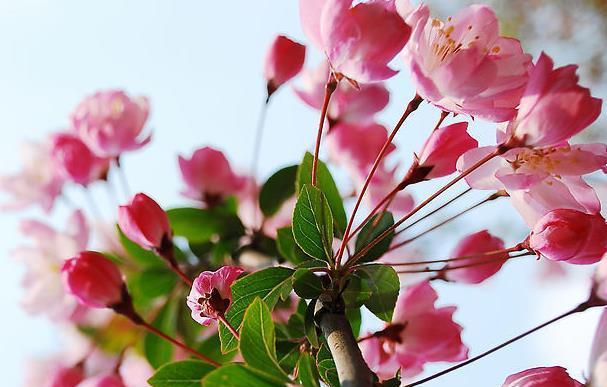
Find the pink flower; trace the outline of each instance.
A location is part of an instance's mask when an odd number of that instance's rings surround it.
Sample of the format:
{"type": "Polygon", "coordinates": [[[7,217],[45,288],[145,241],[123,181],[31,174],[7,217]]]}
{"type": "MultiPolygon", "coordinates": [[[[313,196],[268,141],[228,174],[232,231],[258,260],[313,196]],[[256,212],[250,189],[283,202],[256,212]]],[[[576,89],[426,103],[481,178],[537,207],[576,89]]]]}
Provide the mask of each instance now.
{"type": "Polygon", "coordinates": [[[23,168],[20,172],[10,175],[6,175],[0,176],[0,190],[13,197],[11,201],[0,205],[0,210],[19,210],[35,204],[39,205],[44,211],[49,212],[52,208],[56,198],[61,192],[63,180],[57,172],[55,165],[51,162],[50,147],[50,143],[44,142],[27,142],[22,145],[20,154],[22,159],[23,168]]]}
{"type": "MultiPolygon", "coordinates": [[[[581,176],[597,170],[604,170],[607,159],[607,146],[603,144],[591,144],[573,145],[563,144],[559,146],[532,149],[526,148],[515,148],[498,157],[494,158],[465,178],[471,188],[496,190],[505,189],[511,197],[512,202],[531,228],[538,219],[551,210],[562,208],[567,208],[596,214],[600,209],[600,203],[593,188],[584,182],[581,176]]],[[[458,170],[463,171],[496,148],[493,147],[481,147],[467,152],[458,161],[458,170]]]]}
{"type": "Polygon", "coordinates": [[[409,38],[411,29],[396,12],[394,0],[374,0],[358,3],[353,6],[352,0],[300,0],[300,14],[303,30],[314,45],[326,55],[333,71],[338,75],[362,83],[384,80],[395,75],[396,71],[388,67],[388,63],[399,53],[409,38]]]}
{"type": "Polygon", "coordinates": [[[268,87],[268,97],[277,89],[282,85],[298,74],[302,69],[305,59],[306,47],[282,35],[280,35],[275,38],[266,55],[264,69],[264,75],[266,79],[268,87]]]}
{"type": "Polygon", "coordinates": [[[604,218],[599,214],[587,214],[579,211],[567,209],[556,209],[543,216],[534,227],[529,237],[529,247],[548,259],[556,261],[564,261],[575,264],[591,264],[599,261],[607,251],[607,225],[604,218]]]}
{"type": "Polygon", "coordinates": [[[76,299],[63,288],[60,269],[65,260],[75,255],[86,248],[87,244],[89,231],[84,216],[81,211],[76,211],[70,217],[65,231],[58,231],[46,224],[35,220],[25,220],[20,223],[21,234],[32,239],[34,245],[18,247],[13,253],[14,257],[20,262],[25,263],[26,271],[22,284],[25,292],[21,303],[25,311],[31,314],[43,314],[54,320],[64,320],[68,318],[75,312],[77,304],[76,299]]]}
{"type": "Polygon", "coordinates": [[[106,373],[104,374],[98,375],[87,379],[80,383],[77,387],[126,387],[122,380],[120,376],[114,373],[106,373]]]}
{"type": "Polygon", "coordinates": [[[539,58],[531,73],[530,78],[521,101],[517,117],[508,125],[508,134],[513,137],[516,142],[530,146],[550,146],[559,145],[584,129],[597,119],[601,112],[602,100],[591,96],[590,90],[579,85],[576,73],[577,66],[571,65],[554,69],[554,64],[550,57],[542,53],[539,58]]]}
{"type": "Polygon", "coordinates": [[[103,254],[91,251],[84,251],[64,263],[61,269],[65,288],[73,295],[77,298],[80,303],[93,308],[101,308],[110,307],[121,302],[124,284],[121,273],[116,264],[106,258],[103,254]]]}
{"type": "Polygon", "coordinates": [[[425,169],[429,172],[424,176],[427,179],[442,177],[450,174],[456,171],[456,163],[459,157],[467,151],[474,148],[478,147],[478,142],[467,133],[468,122],[459,122],[438,129],[432,132],[424,144],[417,160],[418,165],[417,168],[425,169]]]}
{"type": "Polygon", "coordinates": [[[51,154],[58,171],[66,179],[78,184],[85,186],[95,181],[105,179],[109,168],[109,160],[96,156],[87,146],[84,142],[74,135],[66,133],[61,133],[53,137],[51,154]]]}
{"type": "Polygon", "coordinates": [[[528,69],[531,62],[531,56],[524,53],[518,40],[500,36],[497,17],[490,7],[483,5],[473,5],[463,9],[453,17],[448,18],[446,23],[429,17],[428,6],[422,5],[411,13],[402,15],[413,28],[411,38],[404,51],[404,58],[411,70],[413,81],[420,96],[444,110],[456,113],[473,115],[497,122],[502,122],[513,118],[528,78],[528,69]]]}
{"type": "Polygon", "coordinates": [[[146,249],[153,250],[161,250],[170,239],[172,234],[167,214],[153,199],[143,193],[138,193],[133,198],[130,203],[119,207],[118,214],[118,224],[125,235],[132,241],[146,249]]]}
{"type": "MultiPolygon", "coordinates": [[[[368,196],[366,196],[367,206],[372,209],[379,205],[386,196],[394,190],[398,183],[394,176],[394,171],[387,171],[384,169],[378,169],[371,181],[368,191],[368,196]]],[[[397,192],[389,207],[389,210],[399,215],[403,215],[412,210],[415,204],[414,200],[411,194],[407,190],[402,190],[397,192]]],[[[359,175],[358,183],[361,187],[366,176],[359,175]]]]}
{"type": "Polygon", "coordinates": [[[505,381],[502,387],[582,387],[583,385],[569,376],[565,368],[559,367],[542,367],[538,368],[534,368],[509,376],[505,381]]]}
{"type": "Polygon", "coordinates": [[[232,301],[231,285],[243,271],[241,268],[233,266],[225,266],[214,272],[208,271],[202,272],[195,280],[189,296],[187,298],[187,304],[191,310],[192,318],[199,323],[206,326],[210,325],[212,321],[224,316],[232,301]]]}
{"type": "Polygon", "coordinates": [[[74,129],[93,152],[101,157],[110,158],[118,158],[122,152],[139,149],[150,141],[151,135],[142,138],[142,131],[149,115],[149,100],[145,97],[137,97],[132,99],[122,90],[106,90],[98,92],[83,99],[72,114],[71,122],[74,129]]]}
{"type": "Polygon", "coordinates": [[[78,365],[71,367],[60,367],[57,369],[55,371],[48,382],[48,387],[76,387],[84,378],[84,374],[82,366],[78,365]]]}
{"type": "Polygon", "coordinates": [[[454,362],[466,359],[468,351],[460,338],[462,327],[453,321],[452,316],[456,308],[452,307],[435,308],[435,302],[439,298],[427,280],[406,289],[399,297],[391,324],[380,333],[376,333],[375,337],[362,341],[360,345],[365,359],[370,368],[383,380],[393,377],[400,367],[402,377],[409,377],[414,376],[422,372],[425,363],[444,361],[454,362]]]}
{"type": "Polygon", "coordinates": [[[182,176],[187,188],[183,193],[185,196],[195,200],[201,200],[205,202],[209,205],[215,204],[225,196],[235,194],[245,187],[246,181],[243,177],[237,175],[233,172],[227,159],[221,151],[209,147],[205,147],[196,150],[189,160],[179,155],[179,164],[182,176]]]}
{"type": "MultiPolygon", "coordinates": [[[[373,123],[374,115],[384,109],[389,101],[389,92],[382,83],[362,84],[357,88],[346,82],[340,82],[333,94],[327,112],[327,118],[332,127],[339,123],[348,123],[362,126],[373,123]]],[[[294,88],[297,95],[300,99],[313,108],[320,110],[323,104],[326,83],[329,71],[328,62],[324,61],[316,68],[302,72],[303,85],[298,88],[294,88]]]]}
{"type": "Polygon", "coordinates": [[[135,350],[127,350],[123,358],[119,369],[119,373],[125,386],[128,387],[139,387],[145,384],[148,379],[154,374],[154,370],[146,360],[146,359],[137,354],[135,350]]]}
{"type": "MultiPolygon", "coordinates": [[[[449,280],[459,282],[471,284],[478,284],[497,273],[501,268],[508,258],[508,253],[504,253],[482,256],[459,260],[452,263],[452,267],[471,265],[470,267],[444,271],[445,278],[449,280]],[[476,266],[471,266],[477,263],[483,263],[476,266]]],[[[471,256],[476,254],[480,255],[491,252],[504,249],[504,244],[501,239],[493,236],[486,230],[472,234],[462,239],[457,245],[451,254],[452,257],[456,257],[471,256]]]]}

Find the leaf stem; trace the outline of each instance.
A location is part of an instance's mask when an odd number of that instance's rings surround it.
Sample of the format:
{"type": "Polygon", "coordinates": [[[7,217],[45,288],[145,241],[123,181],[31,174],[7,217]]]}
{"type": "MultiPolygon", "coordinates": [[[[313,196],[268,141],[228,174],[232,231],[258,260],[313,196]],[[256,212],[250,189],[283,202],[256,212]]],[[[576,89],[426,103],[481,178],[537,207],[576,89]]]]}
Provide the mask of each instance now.
{"type": "Polygon", "coordinates": [[[240,340],[240,336],[238,332],[227,320],[224,315],[218,315],[218,317],[217,317],[220,322],[224,324],[224,325],[231,333],[237,340],[240,340]]]}

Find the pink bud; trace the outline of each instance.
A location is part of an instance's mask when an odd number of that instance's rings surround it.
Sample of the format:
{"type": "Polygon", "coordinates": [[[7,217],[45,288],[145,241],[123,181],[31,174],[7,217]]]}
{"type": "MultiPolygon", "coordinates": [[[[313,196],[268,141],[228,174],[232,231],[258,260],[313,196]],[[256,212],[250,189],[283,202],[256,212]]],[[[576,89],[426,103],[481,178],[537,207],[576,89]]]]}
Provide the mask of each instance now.
{"type": "Polygon", "coordinates": [[[561,367],[541,367],[537,368],[534,368],[509,376],[505,381],[502,387],[582,387],[583,385],[570,377],[565,369],[561,367]]]}
{"type": "Polygon", "coordinates": [[[214,272],[206,271],[201,273],[195,280],[189,296],[187,298],[187,305],[190,306],[192,318],[199,323],[206,326],[210,325],[212,321],[224,315],[230,305],[232,300],[231,285],[243,271],[240,267],[230,266],[225,266],[214,272]]]}
{"type": "Polygon", "coordinates": [[[126,387],[119,375],[113,374],[106,374],[108,373],[89,378],[80,383],[77,387],[126,387]]]}
{"type": "Polygon", "coordinates": [[[142,247],[149,250],[162,248],[164,242],[171,237],[171,231],[168,218],[166,212],[152,199],[148,196],[142,193],[138,193],[133,198],[130,203],[119,207],[118,216],[118,223],[122,231],[128,238],[142,247]]]}
{"type": "Polygon", "coordinates": [[[96,156],[79,138],[71,134],[63,133],[53,136],[51,153],[53,161],[58,171],[63,177],[76,183],[85,186],[97,180],[105,178],[109,167],[109,163],[108,159],[104,159],[96,156]]]}
{"type": "Polygon", "coordinates": [[[63,278],[64,285],[70,293],[76,297],[81,304],[95,308],[104,308],[119,304],[122,298],[122,292],[124,284],[120,271],[116,265],[102,254],[97,252],[89,251],[80,252],[76,257],[66,260],[61,270],[63,278]]]}
{"type": "Polygon", "coordinates": [[[306,47],[282,35],[280,35],[275,38],[266,55],[264,69],[264,75],[268,83],[268,95],[270,95],[283,84],[298,74],[301,70],[305,61],[306,47]]]}
{"type": "Polygon", "coordinates": [[[48,387],[76,387],[84,379],[84,375],[82,366],[77,365],[72,367],[60,367],[56,369],[53,375],[52,375],[48,384],[48,387]]]}
{"type": "MultiPolygon", "coordinates": [[[[468,258],[456,261],[451,264],[453,267],[470,265],[470,267],[444,271],[445,278],[452,281],[473,284],[479,284],[499,271],[508,258],[508,254],[504,252],[499,254],[493,254],[468,258]]],[[[501,239],[493,236],[486,230],[472,234],[462,239],[456,246],[451,255],[453,257],[459,257],[477,255],[504,249],[504,244],[501,239]]]]}
{"type": "Polygon", "coordinates": [[[478,147],[478,142],[467,133],[468,122],[459,122],[438,129],[432,132],[423,146],[418,160],[419,168],[429,168],[429,173],[424,177],[427,179],[442,177],[450,174],[456,171],[456,165],[458,158],[468,150],[478,147]]]}
{"type": "Polygon", "coordinates": [[[604,218],[599,214],[589,214],[569,209],[558,209],[549,212],[538,221],[531,232],[529,239],[530,248],[551,260],[558,261],[564,261],[575,264],[591,264],[599,261],[607,251],[607,225],[604,218]]]}

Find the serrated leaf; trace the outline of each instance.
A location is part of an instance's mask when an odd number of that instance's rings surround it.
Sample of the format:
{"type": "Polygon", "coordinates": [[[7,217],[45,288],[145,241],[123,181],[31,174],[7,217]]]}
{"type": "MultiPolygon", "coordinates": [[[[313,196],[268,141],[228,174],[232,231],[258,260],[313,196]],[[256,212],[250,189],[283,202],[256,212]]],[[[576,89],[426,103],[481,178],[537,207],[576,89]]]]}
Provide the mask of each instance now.
{"type": "Polygon", "coordinates": [[[197,244],[207,242],[214,236],[236,236],[244,234],[244,227],[237,216],[222,209],[217,209],[211,210],[195,208],[175,208],[167,211],[167,213],[174,235],[184,237],[191,243],[197,244]]]}
{"type": "Polygon", "coordinates": [[[289,381],[288,375],[283,371],[278,362],[276,354],[275,341],[275,330],[270,310],[264,302],[259,298],[255,298],[253,302],[247,309],[243,321],[240,338],[240,351],[245,361],[249,367],[267,378],[276,380],[278,382],[285,382],[289,381]]]}
{"type": "MultiPolygon", "coordinates": [[[[380,219],[377,221],[379,214],[374,215],[363,227],[360,231],[356,240],[355,247],[355,253],[357,253],[361,250],[377,237],[389,228],[394,225],[394,219],[392,213],[388,212],[383,212],[380,219]]],[[[393,229],[384,238],[365,253],[357,262],[361,263],[374,261],[384,255],[388,251],[395,234],[393,229]]]]}
{"type": "Polygon", "coordinates": [[[301,269],[297,269],[293,275],[293,289],[298,296],[305,299],[311,299],[316,298],[323,292],[323,288],[321,279],[316,275],[308,269],[302,268],[301,269]]]}
{"type": "MultiPolygon", "coordinates": [[[[318,159],[317,176],[317,185],[326,197],[335,221],[335,229],[337,236],[342,235],[346,227],[347,218],[341,195],[330,172],[325,163],[318,159]]],[[[311,184],[311,180],[313,157],[312,153],[306,152],[298,170],[297,179],[297,192],[299,193],[305,184],[311,184]]]]}
{"type": "Polygon", "coordinates": [[[277,213],[285,202],[295,194],[295,186],[298,168],[297,164],[280,169],[271,176],[268,179],[263,185],[260,191],[259,198],[259,204],[262,212],[267,218],[277,213]]]}
{"type": "Polygon", "coordinates": [[[278,252],[279,250],[280,255],[288,261],[296,265],[304,262],[310,260],[310,257],[299,247],[295,241],[293,234],[292,227],[288,226],[277,230],[277,237],[276,241],[278,252]]]}
{"type": "Polygon", "coordinates": [[[186,360],[177,362],[166,364],[158,369],[148,382],[152,387],[200,387],[202,378],[215,369],[215,367],[204,362],[193,360],[186,360]]]}
{"type": "Polygon", "coordinates": [[[390,266],[379,264],[364,265],[356,269],[355,273],[360,276],[365,281],[367,286],[372,293],[370,297],[363,303],[371,312],[384,321],[389,322],[391,321],[400,287],[398,275],[394,269],[390,266]]]}
{"type": "Polygon", "coordinates": [[[343,292],[342,295],[346,307],[351,308],[357,308],[363,305],[366,300],[368,300],[372,293],[371,289],[368,286],[366,281],[358,274],[355,272],[349,276],[346,288],[343,292]]]}
{"type": "Polygon", "coordinates": [[[316,303],[317,302],[314,298],[308,305],[305,312],[304,321],[304,326],[306,337],[310,343],[313,347],[318,348],[319,346],[319,340],[314,319],[316,303]]]}
{"type": "MultiPolygon", "coordinates": [[[[283,267],[272,267],[255,272],[239,279],[232,286],[232,303],[226,314],[226,318],[235,328],[239,328],[243,320],[244,314],[246,309],[256,297],[260,297],[267,305],[272,310],[279,299],[286,299],[292,291],[292,277],[294,270],[283,267]]],[[[220,323],[219,328],[221,343],[221,348],[224,353],[232,351],[237,348],[238,342],[229,331],[220,323]]]]}
{"type": "Polygon", "coordinates": [[[298,371],[298,378],[301,384],[305,387],[320,387],[319,381],[319,377],[316,365],[309,353],[302,353],[297,365],[298,371]]]}
{"type": "MultiPolygon", "coordinates": [[[[152,333],[147,333],[144,337],[143,348],[144,346],[144,353],[149,363],[155,368],[157,368],[171,361],[173,357],[174,348],[172,344],[152,333]]],[[[152,325],[164,333],[170,336],[174,336],[176,329],[179,303],[169,301],[161,310],[152,323],[152,325]]]]}
{"type": "Polygon", "coordinates": [[[267,380],[256,374],[245,366],[237,364],[230,364],[217,369],[206,375],[202,382],[203,387],[284,387],[285,383],[278,383],[267,380]]]}
{"type": "Polygon", "coordinates": [[[330,352],[325,343],[323,343],[320,348],[317,354],[316,359],[317,368],[321,379],[328,385],[331,387],[340,387],[337,371],[334,361],[330,352]]]}
{"type": "Polygon", "coordinates": [[[333,220],[331,210],[323,193],[317,188],[310,185],[304,185],[301,191],[294,210],[293,219],[293,233],[295,241],[304,252],[314,258],[328,261],[332,261],[333,220]]]}

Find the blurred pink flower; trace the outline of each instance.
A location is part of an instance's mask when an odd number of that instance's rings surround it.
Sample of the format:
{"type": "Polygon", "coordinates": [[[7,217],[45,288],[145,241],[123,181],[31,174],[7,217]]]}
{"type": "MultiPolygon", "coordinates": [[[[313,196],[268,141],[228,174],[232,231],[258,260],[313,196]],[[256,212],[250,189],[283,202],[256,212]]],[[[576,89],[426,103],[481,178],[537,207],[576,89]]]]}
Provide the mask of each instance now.
{"type": "Polygon", "coordinates": [[[123,90],[103,90],[84,98],[76,108],[71,117],[72,127],[80,137],[94,153],[101,157],[110,158],[117,158],[124,152],[139,149],[150,141],[151,135],[142,138],[142,131],[147,120],[149,112],[149,100],[145,97],[130,98],[123,90]]]}
{"type": "Polygon", "coordinates": [[[122,380],[120,376],[114,373],[107,373],[88,378],[81,382],[77,387],[126,387],[122,380]]]}
{"type": "Polygon", "coordinates": [[[53,161],[58,171],[65,179],[84,186],[96,181],[106,179],[109,167],[109,159],[96,156],[81,139],[72,134],[66,133],[62,133],[53,136],[51,153],[53,161]]]}
{"type": "Polygon", "coordinates": [[[232,195],[245,188],[246,182],[246,178],[236,175],[233,171],[225,155],[220,151],[210,147],[203,147],[195,151],[189,159],[179,155],[179,164],[182,176],[187,188],[182,194],[189,198],[202,201],[211,206],[215,204],[225,196],[232,195]]]}
{"type": "Polygon", "coordinates": [[[22,283],[25,293],[21,303],[24,309],[30,314],[44,314],[54,320],[63,320],[69,318],[76,309],[77,303],[73,296],[65,291],[62,283],[60,270],[64,261],[86,248],[89,233],[86,221],[82,212],[76,211],[70,217],[65,231],[58,231],[46,224],[35,220],[25,220],[21,222],[20,229],[23,235],[32,239],[34,245],[18,247],[13,253],[15,259],[25,264],[26,272],[22,283]]]}
{"type": "Polygon", "coordinates": [[[577,66],[570,65],[554,69],[554,63],[550,57],[542,53],[534,67],[520,104],[517,116],[508,126],[508,135],[513,137],[516,143],[532,146],[552,146],[559,145],[584,129],[597,119],[601,112],[602,100],[591,96],[590,90],[579,85],[576,73],[577,66]]]}
{"type": "Polygon", "coordinates": [[[167,214],[153,199],[143,193],[137,193],[127,205],[120,206],[118,212],[118,224],[125,235],[132,241],[136,243],[145,249],[154,250],[161,250],[170,239],[172,235],[167,214]]]}
{"type": "Polygon", "coordinates": [[[356,82],[365,83],[384,80],[395,75],[396,71],[388,67],[388,63],[400,52],[410,36],[411,29],[396,12],[394,0],[372,0],[364,2],[357,2],[354,6],[352,0],[300,0],[300,14],[303,30],[314,45],[326,55],[333,71],[339,76],[343,76],[356,82]]]}
{"type": "MultiPolygon", "coordinates": [[[[391,193],[398,184],[398,182],[395,178],[394,171],[387,171],[384,169],[378,169],[371,180],[371,183],[368,190],[368,194],[365,198],[368,207],[372,209],[379,205],[386,196],[391,193]]],[[[397,192],[389,207],[390,211],[398,215],[402,215],[406,214],[413,209],[415,202],[411,194],[407,190],[402,190],[397,192]]],[[[357,183],[361,188],[366,176],[360,175],[357,181],[357,183]]]]}
{"type": "Polygon", "coordinates": [[[561,367],[540,367],[526,370],[510,376],[506,379],[502,387],[582,387],[583,385],[569,376],[566,369],[561,367]]]}
{"type": "Polygon", "coordinates": [[[147,380],[154,374],[154,370],[145,358],[137,354],[135,350],[130,349],[125,352],[119,368],[119,373],[125,386],[126,387],[138,387],[147,386],[147,380]]]}
{"type": "Polygon", "coordinates": [[[124,284],[121,273],[115,263],[106,258],[103,254],[91,251],[83,251],[74,257],[65,261],[61,269],[63,278],[64,285],[69,292],[81,303],[92,308],[104,308],[116,305],[121,302],[124,284]]]}
{"type": "Polygon", "coordinates": [[[540,219],[534,227],[529,237],[529,245],[534,251],[551,260],[558,261],[564,261],[575,264],[590,264],[598,262],[607,252],[607,224],[601,214],[591,214],[569,209],[558,209],[549,212],[540,219]]]}
{"type": "Polygon", "coordinates": [[[399,296],[391,323],[382,335],[370,338],[361,342],[360,346],[367,364],[383,380],[392,378],[400,368],[401,377],[407,378],[421,373],[425,363],[444,361],[454,362],[467,359],[468,350],[461,340],[462,327],[453,321],[452,316],[455,311],[456,307],[448,307],[436,308],[435,303],[438,297],[428,281],[424,281],[416,285],[409,287],[399,296]]]}
{"type": "Polygon", "coordinates": [[[277,89],[282,85],[298,74],[302,69],[305,59],[306,47],[294,41],[283,35],[278,35],[273,41],[266,54],[264,68],[264,75],[267,81],[268,93],[268,97],[277,89]]]}
{"type": "Polygon", "coordinates": [[[412,12],[408,6],[402,6],[406,11],[401,11],[401,4],[397,4],[402,16],[413,29],[410,41],[405,47],[404,58],[410,68],[413,81],[420,96],[444,110],[461,114],[468,114],[496,122],[507,121],[514,117],[528,77],[528,71],[531,61],[531,56],[524,53],[518,40],[500,36],[497,17],[491,8],[485,5],[472,5],[463,9],[445,22],[430,17],[428,6],[422,5],[412,12]]]}
{"type": "Polygon", "coordinates": [[[194,320],[201,324],[206,326],[210,325],[212,321],[224,316],[232,301],[231,285],[243,271],[240,267],[230,266],[224,266],[214,272],[206,271],[201,273],[195,280],[190,293],[187,298],[187,304],[191,310],[191,315],[194,320]]]}
{"type": "MultiPolygon", "coordinates": [[[[340,82],[333,94],[327,112],[327,117],[332,127],[339,123],[348,123],[356,125],[372,124],[375,114],[387,107],[390,96],[389,92],[382,83],[363,84],[356,88],[347,82],[340,82]]],[[[313,69],[304,70],[301,77],[303,81],[301,87],[294,87],[294,91],[301,100],[313,108],[320,110],[324,102],[325,85],[329,72],[329,64],[324,60],[319,66],[313,69]]]]}
{"type": "Polygon", "coordinates": [[[52,208],[56,198],[60,195],[62,188],[63,180],[57,172],[55,165],[51,161],[50,142],[26,142],[21,145],[20,154],[22,161],[22,171],[11,175],[4,175],[0,176],[0,190],[4,191],[7,195],[11,196],[11,200],[0,205],[0,210],[20,210],[35,204],[39,205],[44,211],[49,212],[52,208]]]}
{"type": "MultiPolygon", "coordinates": [[[[473,284],[481,283],[498,272],[504,264],[508,258],[508,253],[504,253],[475,257],[456,261],[449,265],[453,267],[471,265],[470,267],[444,271],[445,278],[451,281],[473,284]],[[477,263],[483,263],[476,266],[471,266],[477,263]]],[[[486,229],[467,236],[460,241],[452,252],[450,257],[460,257],[486,253],[504,249],[504,244],[502,240],[492,235],[486,229]]]]}

